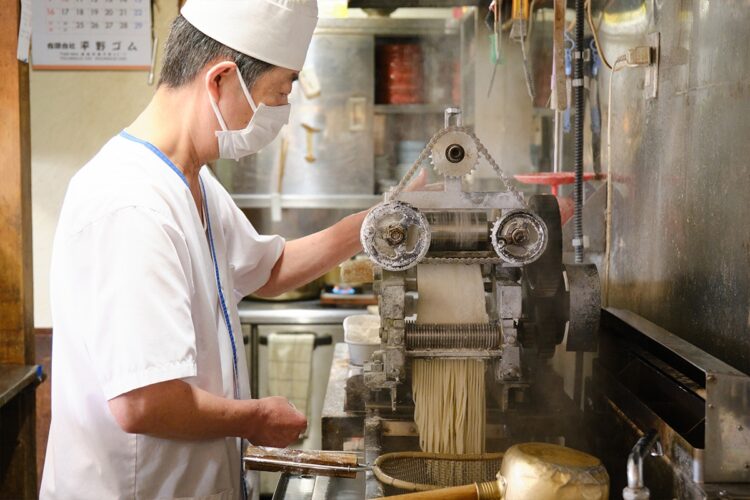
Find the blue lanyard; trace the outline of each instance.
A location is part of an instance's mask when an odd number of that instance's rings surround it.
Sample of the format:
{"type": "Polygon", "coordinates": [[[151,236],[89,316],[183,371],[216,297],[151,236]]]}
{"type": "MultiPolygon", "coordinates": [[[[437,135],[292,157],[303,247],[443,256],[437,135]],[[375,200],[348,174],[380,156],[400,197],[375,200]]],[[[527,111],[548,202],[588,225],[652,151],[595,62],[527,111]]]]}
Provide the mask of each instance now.
{"type": "MultiPolygon", "coordinates": [[[[215,278],[223,316],[228,332],[231,344],[233,360],[233,391],[235,399],[240,399],[239,377],[237,351],[233,329],[225,299],[221,282],[214,244],[205,188],[201,179],[201,189],[203,196],[204,215],[206,219],[209,244],[214,270],[215,278]]],[[[124,138],[143,145],[155,154],[175,172],[189,189],[189,184],[183,172],[161,151],[155,146],[148,142],[133,136],[122,130],[119,135],[124,138]]]]}
{"type": "Polygon", "coordinates": [[[236,344],[232,326],[222,287],[213,238],[212,231],[211,221],[207,203],[207,198],[204,183],[200,180],[201,189],[203,195],[204,215],[206,219],[209,244],[214,267],[215,275],[221,308],[230,339],[232,351],[233,359],[234,393],[235,399],[240,399],[238,365],[236,344]]]}

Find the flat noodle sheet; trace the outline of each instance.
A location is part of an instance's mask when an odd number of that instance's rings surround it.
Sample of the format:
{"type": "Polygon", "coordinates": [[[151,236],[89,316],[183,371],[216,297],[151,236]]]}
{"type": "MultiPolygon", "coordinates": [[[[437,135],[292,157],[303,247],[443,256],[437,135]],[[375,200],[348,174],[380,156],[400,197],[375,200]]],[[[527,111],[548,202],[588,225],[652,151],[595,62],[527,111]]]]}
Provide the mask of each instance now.
{"type": "Polygon", "coordinates": [[[485,323],[489,321],[486,309],[485,295],[480,265],[453,264],[437,265],[426,264],[417,266],[418,289],[419,297],[417,305],[417,323],[424,324],[454,324],[485,323]]]}
{"type": "MultiPolygon", "coordinates": [[[[412,387],[415,406],[415,420],[420,436],[420,446],[423,451],[452,454],[471,454],[484,452],[485,428],[485,362],[480,360],[415,359],[412,364],[412,387]]],[[[489,321],[486,310],[484,289],[480,265],[449,264],[445,265],[418,265],[418,291],[417,322],[421,324],[452,324],[485,323],[489,321]]]]}

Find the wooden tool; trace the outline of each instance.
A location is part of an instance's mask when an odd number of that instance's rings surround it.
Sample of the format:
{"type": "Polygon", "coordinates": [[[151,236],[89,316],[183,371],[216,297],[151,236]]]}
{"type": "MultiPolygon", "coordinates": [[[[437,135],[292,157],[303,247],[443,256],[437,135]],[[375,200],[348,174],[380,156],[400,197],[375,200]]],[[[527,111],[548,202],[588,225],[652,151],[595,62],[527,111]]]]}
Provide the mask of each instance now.
{"type": "Polygon", "coordinates": [[[353,453],[313,450],[286,449],[255,446],[248,446],[243,459],[245,469],[272,472],[285,472],[297,475],[318,475],[349,478],[356,477],[357,472],[369,470],[369,466],[363,466],[358,463],[357,455],[353,453]]]}
{"type": "Polygon", "coordinates": [[[322,130],[302,122],[301,126],[305,129],[306,133],[306,151],[305,160],[310,163],[316,162],[316,158],[314,154],[314,134],[322,130]]]}
{"type": "Polygon", "coordinates": [[[501,500],[503,497],[503,492],[500,488],[498,482],[493,481],[485,483],[477,483],[461,486],[412,493],[387,497],[388,500],[431,500],[435,499],[446,500],[501,500]]]}
{"type": "Polygon", "coordinates": [[[283,180],[285,172],[285,168],[288,151],[289,141],[287,137],[283,136],[281,140],[281,144],[279,157],[278,164],[277,187],[277,193],[281,194],[283,186],[283,180]]]}
{"type": "Polygon", "coordinates": [[[347,307],[363,307],[378,304],[377,297],[371,293],[361,293],[349,295],[343,295],[323,292],[325,293],[321,293],[320,300],[321,305],[347,307]]]}

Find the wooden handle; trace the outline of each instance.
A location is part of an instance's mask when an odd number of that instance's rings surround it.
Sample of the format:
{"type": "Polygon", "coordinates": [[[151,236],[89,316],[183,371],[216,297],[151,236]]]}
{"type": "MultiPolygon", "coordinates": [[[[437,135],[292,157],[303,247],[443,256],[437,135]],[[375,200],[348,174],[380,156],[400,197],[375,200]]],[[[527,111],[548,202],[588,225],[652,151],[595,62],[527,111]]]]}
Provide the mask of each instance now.
{"type": "Polygon", "coordinates": [[[389,500],[430,500],[434,499],[447,500],[478,500],[478,492],[475,484],[461,486],[427,491],[425,491],[386,497],[389,500]]]}
{"type": "Polygon", "coordinates": [[[279,161],[278,175],[277,182],[277,191],[279,194],[282,192],[284,173],[285,175],[285,167],[288,150],[289,141],[287,137],[282,137],[280,150],[279,161]]]}
{"type": "Polygon", "coordinates": [[[268,460],[277,460],[297,462],[301,464],[309,464],[330,465],[349,466],[353,467],[358,465],[358,458],[355,453],[320,450],[306,450],[266,447],[249,445],[245,451],[245,458],[251,459],[256,458],[268,460]]]}
{"type": "Polygon", "coordinates": [[[307,152],[305,158],[306,161],[312,163],[316,161],[314,154],[314,144],[313,140],[314,136],[314,133],[318,132],[321,130],[306,124],[302,122],[301,126],[305,129],[306,133],[306,140],[307,152]]]}

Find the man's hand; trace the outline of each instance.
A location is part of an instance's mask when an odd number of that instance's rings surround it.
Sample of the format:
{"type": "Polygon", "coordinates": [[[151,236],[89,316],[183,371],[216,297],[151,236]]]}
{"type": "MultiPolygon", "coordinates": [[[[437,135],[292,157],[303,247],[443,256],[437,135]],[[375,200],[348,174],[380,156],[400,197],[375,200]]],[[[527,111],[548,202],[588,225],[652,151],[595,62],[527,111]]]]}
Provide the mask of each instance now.
{"type": "Polygon", "coordinates": [[[416,177],[414,177],[404,189],[404,192],[423,191],[440,191],[444,190],[444,184],[441,182],[437,183],[427,184],[428,176],[428,172],[426,168],[422,167],[416,177]]]}
{"type": "Polygon", "coordinates": [[[417,175],[410,180],[409,184],[404,187],[403,191],[408,192],[417,191],[421,191],[427,185],[428,171],[423,167],[418,170],[417,175]]]}
{"type": "Polygon", "coordinates": [[[284,397],[273,396],[256,400],[263,423],[261,428],[249,423],[246,436],[252,444],[262,446],[285,447],[298,440],[300,435],[307,427],[307,418],[300,412],[284,397]]]}

